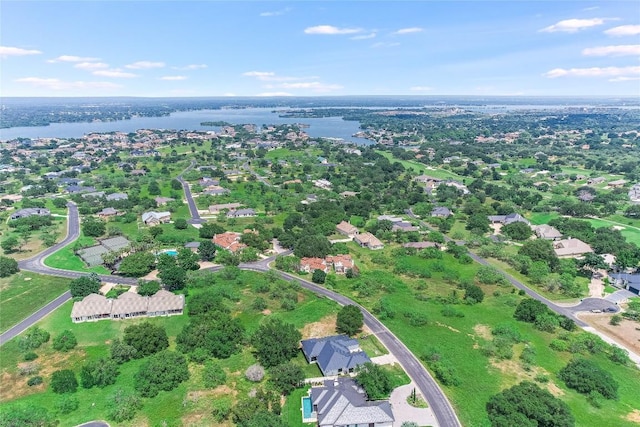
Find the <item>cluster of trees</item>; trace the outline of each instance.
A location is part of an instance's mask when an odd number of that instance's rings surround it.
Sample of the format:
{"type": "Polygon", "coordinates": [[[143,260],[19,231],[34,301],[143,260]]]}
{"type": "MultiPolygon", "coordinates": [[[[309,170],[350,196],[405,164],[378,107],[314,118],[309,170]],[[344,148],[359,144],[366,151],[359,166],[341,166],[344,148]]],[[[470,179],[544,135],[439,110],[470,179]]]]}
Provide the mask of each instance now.
{"type": "Polygon", "coordinates": [[[543,303],[537,300],[529,298],[525,298],[520,302],[516,308],[514,315],[516,319],[524,322],[533,323],[536,328],[542,331],[553,332],[559,326],[566,330],[571,331],[575,329],[575,323],[570,319],[565,316],[558,315],[554,313],[543,303]]]}
{"type": "Polygon", "coordinates": [[[79,300],[93,293],[98,294],[101,287],[101,281],[97,274],[93,273],[92,274],[74,279],[69,283],[70,292],[73,298],[79,300]]]}
{"type": "Polygon", "coordinates": [[[0,256],[0,278],[8,277],[20,271],[17,261],[13,259],[8,257],[0,256]]]}

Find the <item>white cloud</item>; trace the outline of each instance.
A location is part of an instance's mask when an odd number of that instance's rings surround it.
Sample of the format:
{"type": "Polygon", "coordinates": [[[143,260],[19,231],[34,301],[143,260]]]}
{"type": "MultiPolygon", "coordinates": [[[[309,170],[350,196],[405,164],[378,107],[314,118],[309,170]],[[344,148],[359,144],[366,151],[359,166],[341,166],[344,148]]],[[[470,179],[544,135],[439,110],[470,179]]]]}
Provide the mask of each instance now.
{"type": "Polygon", "coordinates": [[[539,30],[541,32],[563,32],[574,33],[580,30],[604,24],[605,20],[604,18],[593,18],[591,19],[572,19],[564,20],[557,22],[557,23],[539,30]]]}
{"type": "Polygon", "coordinates": [[[279,82],[294,81],[315,79],[317,76],[298,77],[288,76],[278,76],[273,72],[253,71],[242,73],[243,76],[254,77],[261,81],[279,82]]]}
{"type": "Polygon", "coordinates": [[[411,91],[415,91],[419,92],[426,91],[432,91],[433,89],[433,87],[425,86],[414,86],[410,88],[411,91]]]}
{"type": "Polygon", "coordinates": [[[54,78],[27,77],[14,80],[18,83],[23,83],[30,84],[34,86],[54,90],[95,89],[116,89],[123,86],[109,82],[98,82],[76,81],[64,81],[54,78]]]}
{"type": "Polygon", "coordinates": [[[101,58],[87,57],[83,57],[71,55],[63,55],[56,58],[46,61],[50,63],[63,62],[93,62],[101,60],[99,59],[101,58]]]}
{"type": "Polygon", "coordinates": [[[320,82],[314,81],[316,82],[308,82],[288,83],[284,83],[279,86],[285,89],[311,89],[317,92],[325,92],[342,89],[343,86],[335,84],[325,84],[320,82]]]}
{"type": "Polygon", "coordinates": [[[178,70],[190,70],[205,69],[209,67],[205,64],[189,64],[189,65],[181,67],[172,67],[173,69],[178,70]]]}
{"type": "Polygon", "coordinates": [[[616,45],[612,46],[604,46],[591,48],[587,48],[582,51],[582,54],[588,56],[619,56],[640,55],[640,45],[616,45]]]}
{"type": "Polygon", "coordinates": [[[260,13],[259,16],[263,17],[267,17],[280,16],[285,14],[292,10],[292,9],[288,7],[277,11],[268,11],[260,13]]]}
{"type": "Polygon", "coordinates": [[[636,81],[640,80],[640,76],[636,77],[635,77],[622,76],[611,79],[610,79],[607,81],[614,82],[619,82],[632,81],[636,81]]]}
{"type": "Polygon", "coordinates": [[[125,68],[132,69],[142,69],[161,68],[165,67],[165,63],[163,62],[140,61],[139,61],[138,61],[131,64],[125,65],[125,68]]]}
{"type": "Polygon", "coordinates": [[[629,66],[625,67],[603,67],[581,68],[573,68],[569,69],[557,68],[544,73],[543,76],[550,78],[567,77],[620,77],[638,74],[640,74],[640,66],[629,66]]]}
{"type": "Polygon", "coordinates": [[[74,65],[75,68],[87,70],[96,70],[106,68],[110,67],[109,66],[108,64],[99,62],[81,62],[74,65]]]}
{"type": "Polygon", "coordinates": [[[164,76],[159,78],[160,80],[171,81],[178,81],[185,80],[189,77],[186,76],[178,75],[174,76],[164,76]]]}
{"type": "Polygon", "coordinates": [[[257,95],[257,96],[266,97],[270,97],[289,96],[294,96],[290,93],[286,92],[265,92],[257,95]]]}
{"type": "Polygon", "coordinates": [[[605,34],[612,36],[627,36],[640,35],[640,25],[621,25],[623,26],[618,26],[604,31],[605,34]]]}
{"type": "Polygon", "coordinates": [[[417,27],[408,27],[410,28],[405,28],[397,30],[397,31],[393,33],[399,35],[407,34],[416,33],[424,31],[423,28],[417,27]]]}
{"type": "Polygon", "coordinates": [[[372,32],[372,33],[364,35],[360,35],[354,36],[349,39],[353,40],[362,40],[371,39],[376,37],[376,33],[374,32],[372,32]]]}
{"type": "Polygon", "coordinates": [[[115,78],[129,78],[138,77],[138,75],[120,70],[121,69],[114,69],[110,70],[101,70],[93,71],[92,75],[93,74],[99,76],[115,78]]]}
{"type": "Polygon", "coordinates": [[[319,25],[317,26],[309,27],[304,30],[304,34],[310,34],[333,35],[356,34],[362,32],[363,30],[359,28],[341,28],[329,25],[319,25]]]}
{"type": "Polygon", "coordinates": [[[42,52],[38,50],[27,49],[17,48],[19,47],[0,46],[0,57],[3,58],[11,56],[24,56],[29,55],[42,54],[42,52]]]}
{"type": "Polygon", "coordinates": [[[371,45],[372,48],[385,48],[398,46],[401,44],[397,42],[379,42],[371,45]]]}
{"type": "Polygon", "coordinates": [[[270,77],[275,76],[275,73],[273,72],[252,71],[251,71],[242,74],[243,76],[254,77],[255,77],[261,80],[265,80],[270,77]]]}

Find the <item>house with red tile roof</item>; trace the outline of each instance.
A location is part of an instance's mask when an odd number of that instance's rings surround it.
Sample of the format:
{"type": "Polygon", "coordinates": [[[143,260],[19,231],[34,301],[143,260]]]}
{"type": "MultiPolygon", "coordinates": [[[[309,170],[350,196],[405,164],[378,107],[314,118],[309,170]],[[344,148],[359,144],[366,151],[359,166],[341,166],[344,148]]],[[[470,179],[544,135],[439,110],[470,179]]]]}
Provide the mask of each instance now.
{"type": "Polygon", "coordinates": [[[228,250],[234,253],[246,247],[246,245],[240,242],[241,234],[239,233],[229,231],[224,233],[214,235],[212,242],[217,246],[223,249],[228,250]]]}
{"type": "Polygon", "coordinates": [[[334,269],[337,274],[345,274],[347,270],[354,268],[354,262],[350,255],[346,254],[340,254],[342,255],[327,256],[325,260],[328,265],[332,265],[334,269]]]}
{"type": "Polygon", "coordinates": [[[303,257],[300,261],[299,271],[303,271],[308,273],[312,273],[316,270],[320,270],[326,273],[330,270],[325,259],[314,257],[303,257]]]}

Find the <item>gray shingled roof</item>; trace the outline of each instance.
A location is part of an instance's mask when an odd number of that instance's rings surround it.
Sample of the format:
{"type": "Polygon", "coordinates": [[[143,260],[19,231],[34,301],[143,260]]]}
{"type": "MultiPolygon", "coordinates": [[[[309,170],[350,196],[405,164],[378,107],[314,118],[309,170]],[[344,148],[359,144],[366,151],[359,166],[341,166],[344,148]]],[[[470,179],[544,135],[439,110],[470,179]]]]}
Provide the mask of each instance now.
{"type": "Polygon", "coordinates": [[[339,371],[346,372],[359,366],[371,361],[367,354],[360,349],[358,341],[345,335],[340,335],[331,337],[317,338],[313,338],[301,341],[303,351],[309,361],[315,358],[319,367],[324,375],[331,375],[339,371]]]}

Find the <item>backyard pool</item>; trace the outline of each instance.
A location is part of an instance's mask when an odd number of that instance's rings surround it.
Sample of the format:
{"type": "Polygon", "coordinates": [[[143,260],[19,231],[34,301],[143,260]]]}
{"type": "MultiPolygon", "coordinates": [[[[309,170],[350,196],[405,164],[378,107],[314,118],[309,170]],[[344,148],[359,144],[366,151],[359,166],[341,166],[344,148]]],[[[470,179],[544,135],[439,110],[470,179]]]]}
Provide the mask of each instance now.
{"type": "Polygon", "coordinates": [[[310,397],[308,395],[302,398],[303,421],[304,422],[309,422],[310,419],[313,419],[312,412],[312,402],[310,397]]]}
{"type": "Polygon", "coordinates": [[[163,253],[173,257],[177,256],[178,253],[177,250],[173,249],[170,249],[163,251],[163,253]]]}

